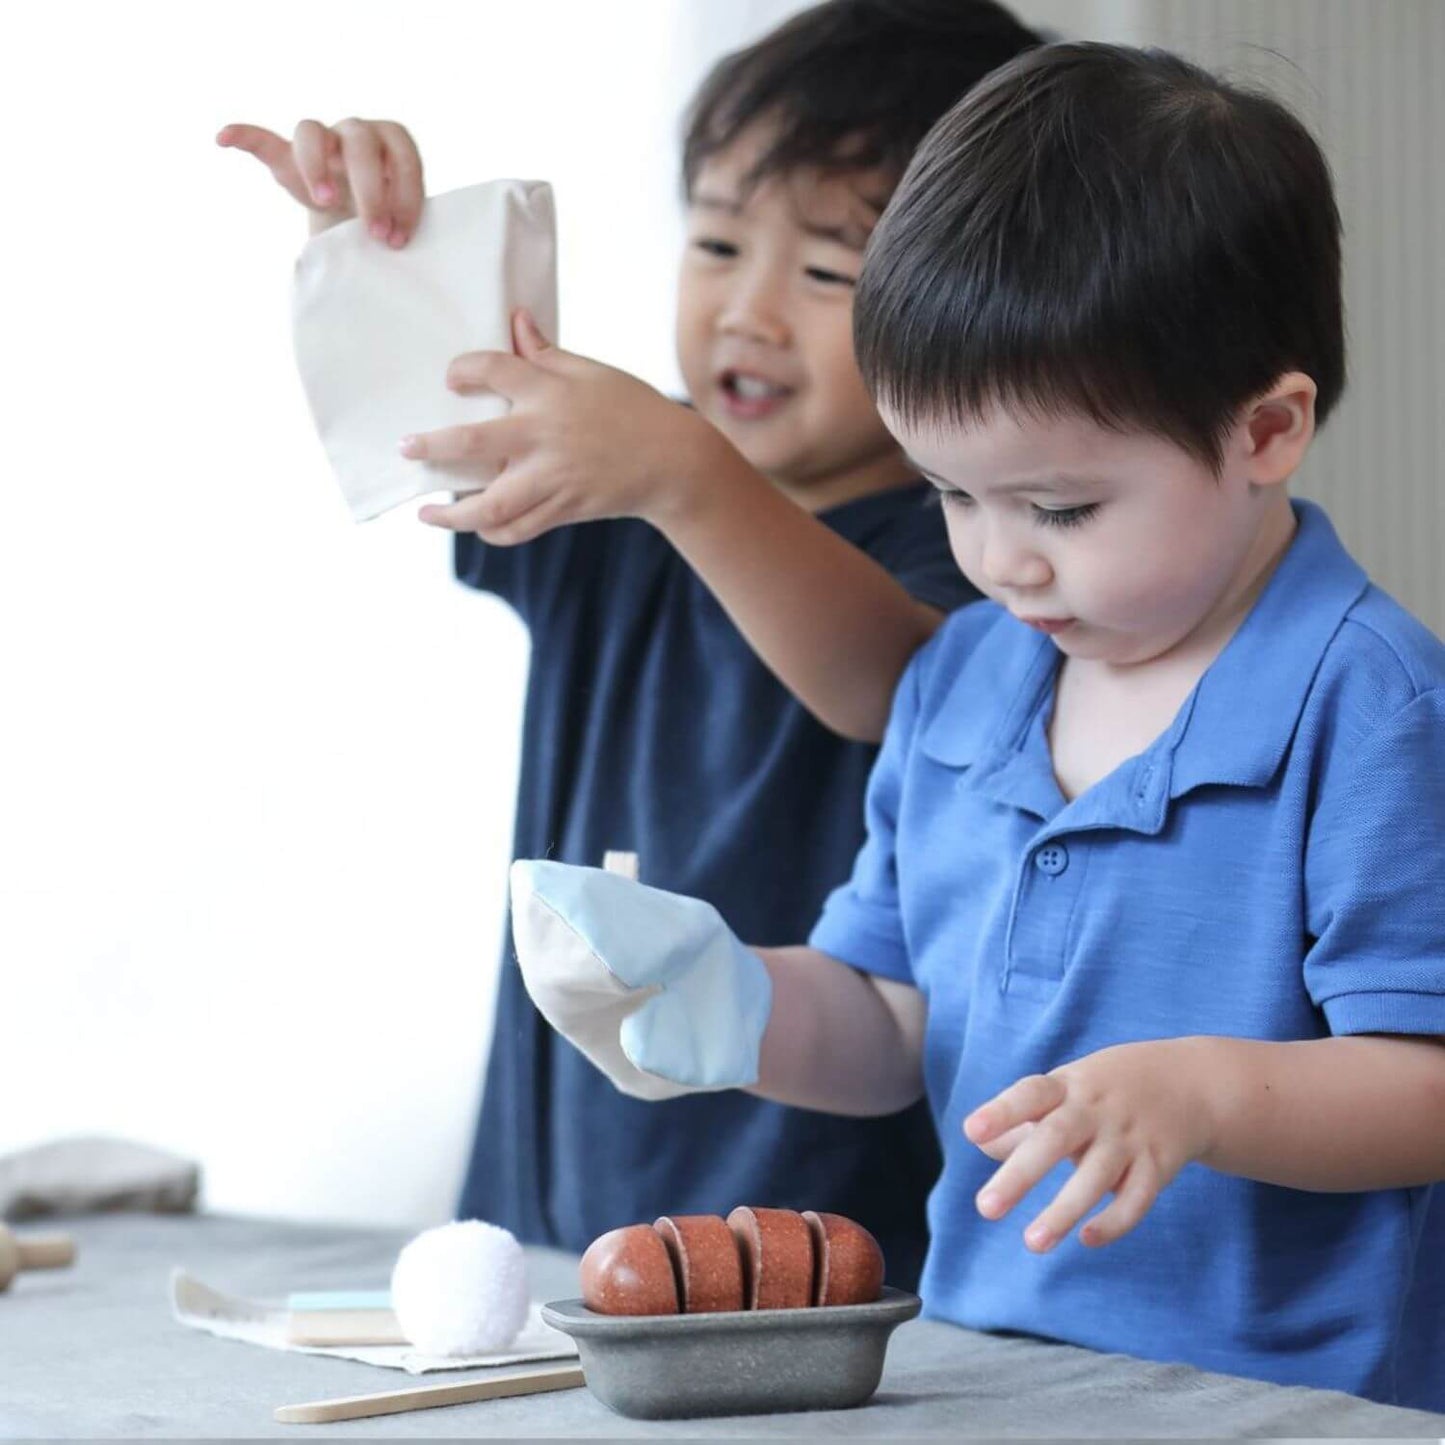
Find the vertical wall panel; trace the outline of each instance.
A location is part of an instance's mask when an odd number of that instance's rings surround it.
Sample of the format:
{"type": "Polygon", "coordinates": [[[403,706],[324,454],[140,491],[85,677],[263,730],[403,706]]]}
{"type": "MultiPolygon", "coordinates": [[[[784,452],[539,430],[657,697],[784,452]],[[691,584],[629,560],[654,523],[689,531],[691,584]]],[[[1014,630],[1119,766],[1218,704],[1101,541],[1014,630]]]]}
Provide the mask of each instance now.
{"type": "MultiPolygon", "coordinates": [[[[1295,490],[1324,502],[1351,547],[1376,579],[1445,635],[1445,345],[1445,103],[1445,4],[1440,0],[1135,0],[1132,40],[1171,47],[1235,79],[1267,86],[1300,112],[1324,143],[1336,176],[1345,228],[1347,317],[1350,339],[1350,384],[1345,400],[1321,436],[1295,490]]],[[[1117,22],[1117,2],[1110,0],[1108,21],[1117,22]]]]}

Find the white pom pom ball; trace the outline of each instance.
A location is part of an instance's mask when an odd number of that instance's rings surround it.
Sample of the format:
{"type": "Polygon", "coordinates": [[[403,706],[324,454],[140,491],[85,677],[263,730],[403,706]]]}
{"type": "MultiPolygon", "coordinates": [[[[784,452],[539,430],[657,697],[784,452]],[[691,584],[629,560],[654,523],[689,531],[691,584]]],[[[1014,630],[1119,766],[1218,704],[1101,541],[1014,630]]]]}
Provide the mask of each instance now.
{"type": "Polygon", "coordinates": [[[521,1329],[528,1315],[529,1295],[523,1250],[513,1235],[505,1229],[479,1220],[456,1222],[425,1231],[402,1248],[393,1271],[391,1283],[392,1302],[402,1333],[421,1352],[438,1355],[477,1355],[505,1350],[521,1329]]]}

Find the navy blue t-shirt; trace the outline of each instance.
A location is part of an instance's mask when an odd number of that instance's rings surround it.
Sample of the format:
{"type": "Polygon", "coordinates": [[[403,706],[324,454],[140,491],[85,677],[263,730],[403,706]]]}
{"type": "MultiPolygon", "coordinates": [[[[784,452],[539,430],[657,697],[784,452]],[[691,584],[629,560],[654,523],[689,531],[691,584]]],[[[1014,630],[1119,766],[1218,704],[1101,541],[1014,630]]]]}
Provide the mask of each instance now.
{"type": "MultiPolygon", "coordinates": [[[[531,651],[513,854],[599,867],[608,849],[637,853],[642,882],[712,902],[741,939],[763,947],[804,941],[830,891],[847,879],[864,836],[863,797],[877,748],[842,739],[817,722],[763,665],[712,594],[658,531],[630,518],[568,526],[516,548],[487,547],[472,533],[456,537],[457,578],[511,603],[531,631],[531,651]]],[[[604,1231],[664,1214],[723,1213],[740,1204],[835,1211],[872,1229],[885,1251],[890,1283],[915,1284],[926,1247],[924,1201],[941,1165],[933,1127],[922,1103],[891,1117],[852,1119],[789,1108],[733,1091],[647,1104],[624,1096],[534,1010],[509,944],[505,948],[481,1112],[458,1213],[502,1224],[522,1240],[580,1251],[604,1231]]],[[[948,611],[975,597],[951,559],[941,515],[928,486],[913,484],[837,506],[818,519],[882,565],[917,598],[948,611]]]]}

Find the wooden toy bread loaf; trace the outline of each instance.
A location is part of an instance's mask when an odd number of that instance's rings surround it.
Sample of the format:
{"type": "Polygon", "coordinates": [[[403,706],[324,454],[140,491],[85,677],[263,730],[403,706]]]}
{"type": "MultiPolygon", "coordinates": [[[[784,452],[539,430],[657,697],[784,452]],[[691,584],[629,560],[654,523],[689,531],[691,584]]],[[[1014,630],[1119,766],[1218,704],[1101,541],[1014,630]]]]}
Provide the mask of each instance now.
{"type": "Polygon", "coordinates": [[[781,1309],[866,1303],[879,1299],[885,1270],[882,1252],[869,1230],[842,1215],[739,1206],[724,1220],[717,1216],[662,1216],[651,1225],[632,1225],[605,1233],[590,1245],[580,1262],[583,1303],[594,1312],[617,1315],[701,1313],[747,1309],[781,1309]]]}

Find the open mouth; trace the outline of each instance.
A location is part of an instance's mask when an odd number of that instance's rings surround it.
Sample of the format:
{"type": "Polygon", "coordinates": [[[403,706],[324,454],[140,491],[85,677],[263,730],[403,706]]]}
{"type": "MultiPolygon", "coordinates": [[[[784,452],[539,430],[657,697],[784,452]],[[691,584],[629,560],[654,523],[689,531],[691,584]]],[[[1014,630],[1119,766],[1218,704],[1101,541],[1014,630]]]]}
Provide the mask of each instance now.
{"type": "Polygon", "coordinates": [[[793,394],[792,389],[753,373],[736,370],[726,370],[719,375],[717,384],[724,408],[728,414],[740,419],[753,420],[768,416],[780,409],[793,394]]]}

